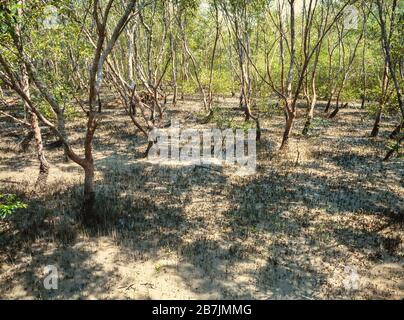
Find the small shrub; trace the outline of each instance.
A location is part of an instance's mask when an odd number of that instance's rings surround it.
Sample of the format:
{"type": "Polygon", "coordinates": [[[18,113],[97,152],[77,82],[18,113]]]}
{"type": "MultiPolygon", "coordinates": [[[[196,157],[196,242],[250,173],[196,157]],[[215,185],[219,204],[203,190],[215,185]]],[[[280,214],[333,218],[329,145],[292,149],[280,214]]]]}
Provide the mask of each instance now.
{"type": "Polygon", "coordinates": [[[18,209],[27,208],[27,204],[26,204],[19,200],[17,196],[15,194],[11,194],[3,195],[5,194],[0,194],[0,219],[4,219],[11,215],[16,209],[18,209]]]}

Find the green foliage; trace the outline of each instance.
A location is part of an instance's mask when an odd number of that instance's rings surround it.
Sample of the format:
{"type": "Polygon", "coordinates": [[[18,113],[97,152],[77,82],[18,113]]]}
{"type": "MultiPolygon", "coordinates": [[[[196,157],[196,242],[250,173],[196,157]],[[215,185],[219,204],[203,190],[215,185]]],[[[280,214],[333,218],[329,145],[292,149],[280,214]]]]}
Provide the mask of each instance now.
{"type": "Polygon", "coordinates": [[[23,203],[15,194],[0,194],[0,219],[4,219],[11,215],[16,209],[22,209],[27,208],[27,204],[23,203]]]}
{"type": "MultiPolygon", "coordinates": [[[[68,84],[64,85],[58,85],[54,87],[52,91],[57,102],[61,105],[64,110],[64,115],[66,119],[71,119],[75,117],[79,114],[73,104],[74,100],[73,89],[69,88],[68,84]]],[[[36,104],[41,112],[46,118],[51,119],[55,119],[56,116],[48,102],[46,102],[38,92],[33,92],[32,97],[33,100],[36,104]]]]}
{"type": "Polygon", "coordinates": [[[12,26],[16,23],[18,22],[18,10],[22,7],[21,3],[10,1],[12,2],[6,3],[0,3],[0,33],[8,33],[12,30],[12,26]]]}
{"type": "Polygon", "coordinates": [[[156,264],[154,267],[155,270],[157,274],[158,273],[162,270],[162,265],[161,264],[156,264]]]}
{"type": "MultiPolygon", "coordinates": [[[[170,62],[170,35],[173,35],[178,86],[181,92],[188,94],[199,93],[199,88],[195,80],[195,71],[207,93],[210,80],[211,59],[216,33],[215,3],[218,7],[220,32],[213,65],[212,90],[214,94],[226,94],[239,90],[240,72],[235,33],[231,21],[236,18],[244,42],[249,41],[251,63],[248,68],[254,98],[261,98],[257,105],[258,111],[267,116],[280,115],[283,109],[267,103],[264,98],[274,92],[262,78],[268,79],[269,71],[275,88],[281,89],[282,74],[284,82],[291,50],[285,42],[283,56],[286,65],[282,71],[279,31],[274,24],[273,18],[278,19],[274,1],[256,0],[176,0],[152,2],[142,10],[142,21],[154,30],[151,42],[151,70],[156,63],[157,75],[161,73],[166,61],[170,62]],[[196,70],[184,50],[178,20],[185,32],[187,43],[196,61],[196,70]],[[255,67],[261,76],[256,75],[255,67]]],[[[86,12],[93,6],[87,1],[55,0],[25,0],[23,9],[17,0],[0,1],[0,51],[17,76],[21,71],[20,61],[10,48],[14,47],[12,36],[18,24],[25,52],[34,63],[40,77],[64,110],[67,117],[73,117],[77,114],[74,105],[75,97],[82,98],[86,91],[94,47],[89,38],[95,27],[91,12],[86,12]],[[47,28],[44,23],[48,14],[46,8],[52,5],[57,11],[59,28],[47,28]]],[[[366,34],[359,44],[353,64],[340,96],[341,100],[359,100],[363,92],[363,82],[366,75],[366,98],[374,102],[380,101],[384,59],[380,38],[380,28],[376,15],[370,14],[366,23],[366,34]],[[365,71],[362,65],[362,53],[365,61],[365,71]]],[[[334,85],[338,93],[345,73],[339,70],[340,64],[346,66],[361,32],[362,11],[357,3],[360,13],[358,30],[346,30],[344,37],[344,50],[338,48],[338,29],[343,21],[337,22],[324,39],[321,48],[316,77],[317,94],[327,100],[334,85]],[[336,44],[330,62],[328,54],[336,44]]],[[[402,28],[404,22],[402,5],[398,7],[395,18],[396,27],[391,36],[391,53],[394,66],[399,69],[404,50],[402,28]]],[[[112,53],[125,79],[129,74],[128,58],[129,37],[124,30],[112,53]]],[[[139,21],[136,31],[136,53],[140,62],[140,69],[147,69],[147,57],[148,39],[145,29],[139,21]]],[[[296,64],[299,68],[294,72],[292,88],[296,88],[298,80],[298,70],[302,63],[303,52],[301,15],[296,11],[296,64]]],[[[46,117],[55,118],[50,107],[38,93],[32,92],[35,102],[46,117]]],[[[124,7],[123,2],[115,1],[108,22],[109,33],[124,7]]],[[[317,28],[321,21],[319,2],[310,33],[309,47],[313,47],[316,40],[317,28]]],[[[398,112],[396,96],[393,91],[385,105],[385,112],[398,112]]],[[[161,84],[170,87],[173,75],[169,64],[161,84]]],[[[331,6],[330,19],[342,3],[325,1],[320,5],[331,6]]],[[[285,25],[286,39],[291,35],[287,21],[285,25]]],[[[310,75],[314,58],[308,65],[308,75],[310,75]]],[[[388,26],[391,18],[387,12],[386,17],[388,26]]],[[[372,107],[368,110],[373,115],[376,109],[372,107]]],[[[100,8],[107,3],[100,1],[100,8]]],[[[393,88],[391,79],[389,93],[393,88]]],[[[388,10],[390,0],[385,5],[388,10]]],[[[219,123],[227,122],[223,118],[219,123]]]]}
{"type": "Polygon", "coordinates": [[[193,94],[197,92],[198,88],[197,84],[191,81],[182,81],[184,82],[180,82],[180,87],[183,93],[184,92],[186,94],[193,94]]]}

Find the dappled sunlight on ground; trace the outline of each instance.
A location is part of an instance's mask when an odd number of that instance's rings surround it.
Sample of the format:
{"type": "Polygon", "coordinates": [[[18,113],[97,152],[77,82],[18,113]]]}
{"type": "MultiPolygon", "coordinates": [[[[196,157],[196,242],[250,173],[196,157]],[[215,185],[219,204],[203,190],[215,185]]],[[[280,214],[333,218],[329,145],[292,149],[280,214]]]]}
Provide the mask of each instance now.
{"type": "MultiPolygon", "coordinates": [[[[47,191],[38,195],[29,193],[38,171],[30,153],[17,152],[17,138],[2,134],[0,168],[1,191],[18,193],[30,206],[24,211],[19,211],[9,221],[0,223],[0,298],[57,298],[78,299],[82,298],[177,299],[255,298],[262,299],[389,298],[404,299],[403,220],[404,168],[402,159],[393,159],[387,163],[380,161],[385,152],[384,140],[367,138],[372,120],[356,109],[342,109],[336,119],[321,123],[312,129],[308,139],[299,135],[305,119],[298,119],[288,152],[278,153],[284,119],[282,115],[262,116],[263,138],[257,145],[257,171],[253,174],[239,175],[237,166],[217,163],[208,166],[169,162],[164,163],[142,158],[148,141],[137,134],[127,118],[118,107],[111,107],[95,143],[95,155],[97,190],[97,210],[106,223],[98,228],[90,229],[81,226],[77,220],[82,188],[82,170],[73,163],[62,163],[62,150],[47,153],[52,166],[47,191]],[[60,273],[59,290],[45,290],[43,286],[43,267],[50,264],[56,265],[60,273]],[[357,282],[349,288],[350,280],[357,282]],[[352,269],[357,277],[352,278],[352,269]]],[[[195,115],[201,104],[187,99],[169,114],[185,126],[194,128],[215,127],[215,123],[201,125],[195,115]]],[[[236,99],[228,99],[219,103],[229,115],[242,124],[243,113],[233,108],[237,103],[236,99]]],[[[80,133],[74,133],[71,138],[78,150],[82,142],[80,133]]],[[[383,137],[395,124],[388,121],[381,131],[383,137]]]]}

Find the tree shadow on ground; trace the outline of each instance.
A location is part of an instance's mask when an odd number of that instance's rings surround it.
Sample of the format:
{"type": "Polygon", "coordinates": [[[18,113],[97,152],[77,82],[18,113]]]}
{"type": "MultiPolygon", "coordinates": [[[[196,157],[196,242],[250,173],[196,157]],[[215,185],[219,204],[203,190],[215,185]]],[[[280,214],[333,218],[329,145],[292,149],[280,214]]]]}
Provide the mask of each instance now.
{"type": "MultiPolygon", "coordinates": [[[[302,237],[310,222],[293,213],[299,206],[308,211],[319,208],[330,214],[338,214],[346,212],[385,214],[393,212],[392,203],[401,204],[403,199],[387,189],[353,189],[348,181],[335,180],[302,171],[282,172],[266,167],[264,176],[248,178],[243,183],[231,181],[219,170],[209,170],[193,166],[171,167],[111,156],[96,161],[96,166],[102,173],[97,182],[97,212],[103,219],[104,223],[96,228],[86,228],[80,225],[77,216],[81,202],[82,186],[78,183],[67,188],[60,185],[51,185],[52,192],[31,202],[29,209],[20,212],[11,219],[12,229],[18,234],[1,234],[1,247],[5,248],[14,242],[24,243],[24,252],[30,252],[33,259],[24,269],[16,273],[8,286],[20,280],[28,293],[40,297],[59,298],[61,293],[44,290],[42,284],[43,277],[37,271],[47,263],[59,265],[69,275],[62,281],[69,289],[64,290],[63,297],[70,299],[95,295],[101,296],[108,291],[109,279],[117,275],[99,265],[87,264],[93,254],[90,248],[76,246],[77,234],[85,232],[91,239],[112,235],[124,254],[129,254],[146,259],[157,258],[162,249],[177,253],[181,262],[174,270],[193,292],[219,298],[315,298],[315,289],[324,283],[327,276],[309,258],[313,256],[324,257],[321,251],[306,251],[317,241],[311,236],[302,237]],[[211,217],[203,216],[199,212],[187,213],[185,208],[194,200],[191,191],[201,189],[206,198],[217,194],[231,199],[230,207],[222,214],[213,212],[211,217]],[[35,248],[38,237],[57,245],[51,255],[44,245],[35,248]],[[265,236],[278,239],[270,245],[265,243],[265,236]],[[71,264],[64,261],[64,256],[71,256],[71,264]],[[266,261],[258,266],[253,263],[258,259],[266,261]],[[211,238],[215,231],[219,233],[217,238],[211,238]],[[75,270],[81,270],[76,278],[75,270]],[[237,269],[237,276],[231,271],[237,269]]],[[[362,240],[368,243],[370,235],[355,236],[357,231],[330,228],[337,242],[359,251],[362,247],[362,240]]],[[[21,247],[3,252],[16,257],[21,247]]],[[[383,243],[387,241],[379,238],[373,241],[383,243]]]]}
{"type": "Polygon", "coordinates": [[[29,249],[29,253],[32,257],[29,263],[18,264],[14,270],[12,278],[5,282],[1,281],[3,286],[0,292],[0,296],[6,297],[10,290],[15,290],[12,299],[76,299],[96,297],[101,298],[108,290],[108,281],[117,276],[111,271],[106,272],[102,265],[94,263],[91,258],[94,253],[91,249],[81,246],[76,245],[69,247],[65,246],[61,246],[54,248],[48,248],[46,243],[39,242],[35,244],[29,249]],[[54,289],[51,287],[46,288],[44,283],[49,284],[46,278],[50,275],[56,275],[58,280],[52,280],[50,284],[57,285],[54,289]],[[52,273],[45,267],[50,267],[55,268],[56,273],[52,273]]]}
{"type": "MultiPolygon", "coordinates": [[[[157,256],[160,250],[173,250],[181,252],[185,235],[191,233],[195,226],[203,227],[203,222],[200,218],[184,217],[184,207],[190,199],[187,193],[193,188],[198,187],[203,188],[207,181],[212,179],[211,175],[219,175],[217,170],[201,179],[194,179],[195,172],[200,169],[190,166],[175,168],[154,165],[146,163],[133,163],[113,156],[112,159],[106,158],[96,161],[97,168],[102,170],[102,177],[97,181],[96,196],[96,210],[103,223],[95,227],[86,227],[81,224],[77,213],[80,211],[83,188],[79,182],[67,187],[59,182],[49,186],[51,192],[31,200],[27,209],[17,211],[7,222],[9,226],[0,236],[1,254],[10,264],[23,252],[34,257],[22,270],[15,273],[12,279],[7,280],[2,294],[6,294],[8,287],[18,282],[24,287],[26,294],[41,298],[61,298],[60,293],[44,290],[42,283],[42,275],[37,271],[48,264],[56,264],[68,274],[68,278],[61,277],[63,283],[70,288],[63,291],[63,298],[69,299],[96,294],[102,294],[103,290],[108,291],[101,282],[107,283],[112,274],[104,272],[101,266],[87,264],[94,252],[84,246],[77,248],[77,243],[83,233],[90,238],[98,238],[104,236],[112,236],[114,240],[122,249],[122,254],[128,253],[132,256],[150,259],[157,256]],[[70,255],[73,263],[67,264],[59,259],[70,255]],[[74,268],[80,274],[75,284],[74,268]],[[54,251],[50,254],[46,242],[53,244],[50,248],[54,251]]],[[[9,192],[16,193],[24,199],[24,194],[13,184],[3,185],[9,192]]],[[[225,178],[218,177],[221,185],[225,183],[225,178]]]]}
{"type": "Polygon", "coordinates": [[[378,255],[380,249],[393,258],[400,244],[399,238],[392,238],[378,234],[378,230],[365,231],[352,228],[341,228],[334,224],[329,225],[313,224],[316,219],[312,212],[324,211],[331,215],[357,214],[376,215],[386,226],[403,224],[400,210],[403,201],[401,197],[386,187],[356,189],[352,187],[350,182],[307,173],[303,171],[283,173],[274,170],[265,177],[240,185],[233,185],[231,193],[234,200],[232,208],[226,212],[228,227],[231,231],[232,241],[239,241],[245,245],[255,233],[266,234],[273,240],[269,246],[262,242],[253,244],[257,247],[267,248],[268,256],[265,263],[260,269],[253,272],[254,277],[257,281],[257,288],[268,297],[277,298],[315,298],[315,288],[324,284],[330,275],[321,270],[321,263],[336,265],[341,254],[338,244],[333,248],[319,248],[321,241],[316,237],[325,238],[324,242],[331,238],[343,247],[361,254],[367,245],[372,255],[378,255]],[[309,230],[314,227],[315,232],[309,230]]]}
{"type": "MultiPolygon", "coordinates": [[[[135,256],[139,259],[158,258],[161,250],[177,253],[180,263],[175,267],[168,265],[164,267],[174,270],[192,292],[218,298],[315,298],[317,288],[323,285],[329,275],[322,270],[318,262],[314,263],[311,258],[323,259],[325,263],[334,264],[336,258],[327,257],[323,252],[324,248],[311,249],[317,242],[317,233],[310,235],[306,231],[313,224],[302,216],[301,209],[309,212],[321,210],[330,215],[349,213],[395,216],[403,206],[403,199],[386,186],[375,186],[363,184],[357,189],[349,179],[328,177],[310,172],[310,163],[301,170],[281,171],[268,166],[259,166],[260,175],[234,182],[219,168],[208,169],[192,166],[168,166],[136,160],[128,156],[110,155],[96,161],[96,168],[102,172],[97,179],[97,190],[96,208],[104,223],[94,228],[86,228],[80,224],[77,215],[80,210],[83,189],[80,180],[66,187],[61,182],[49,186],[51,191],[32,200],[28,209],[20,211],[10,219],[10,232],[4,231],[0,236],[1,253],[10,256],[10,261],[17,259],[20,249],[32,256],[32,260],[14,274],[0,293],[19,282],[27,293],[40,298],[61,298],[61,293],[43,290],[41,269],[47,264],[57,264],[64,273],[60,283],[67,286],[62,298],[72,299],[96,295],[101,296],[108,291],[109,279],[118,276],[116,272],[103,268],[100,264],[89,263],[95,253],[81,242],[77,244],[80,234],[85,233],[90,238],[112,236],[121,250],[120,254],[135,256]],[[229,206],[222,214],[214,204],[210,216],[200,213],[197,205],[190,211],[188,206],[196,200],[192,193],[197,190],[202,202],[213,202],[212,197],[231,199],[229,206]],[[56,244],[51,252],[38,238],[56,244]]],[[[331,227],[326,225],[326,231],[339,244],[360,252],[365,244],[374,249],[380,243],[385,250],[399,246],[391,239],[355,229],[331,227]]],[[[361,173],[361,166],[373,166],[378,160],[353,154],[322,154],[325,159],[348,173],[361,173]]],[[[5,185],[6,190],[18,192],[18,186],[5,185]]],[[[262,153],[271,152],[262,147],[262,153]]],[[[314,169],[321,170],[321,164],[314,169]]]]}

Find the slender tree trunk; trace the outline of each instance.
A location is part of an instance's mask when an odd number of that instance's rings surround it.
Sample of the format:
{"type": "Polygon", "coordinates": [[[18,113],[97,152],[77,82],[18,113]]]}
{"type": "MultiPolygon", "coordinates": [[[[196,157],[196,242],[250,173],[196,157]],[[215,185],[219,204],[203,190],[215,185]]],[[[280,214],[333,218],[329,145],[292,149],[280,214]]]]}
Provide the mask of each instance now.
{"type": "Polygon", "coordinates": [[[303,131],[302,132],[303,135],[307,135],[310,128],[311,124],[314,114],[314,109],[316,105],[317,101],[317,92],[316,83],[317,67],[321,50],[321,43],[316,51],[315,58],[313,64],[311,78],[311,87],[312,93],[311,102],[309,96],[307,95],[308,102],[310,102],[310,105],[307,114],[306,120],[303,131]]]}
{"type": "Polygon", "coordinates": [[[172,71],[173,91],[173,95],[172,102],[174,106],[176,105],[177,101],[178,92],[177,77],[176,56],[176,53],[174,41],[174,38],[171,32],[170,37],[170,41],[172,60],[172,71]]]}
{"type": "MultiPolygon", "coordinates": [[[[383,13],[383,9],[384,1],[380,0],[376,0],[377,3],[381,28],[382,38],[382,43],[385,55],[389,68],[391,77],[393,81],[396,90],[397,98],[402,115],[404,119],[404,108],[402,96],[401,87],[399,83],[396,75],[396,71],[392,62],[390,46],[391,47],[390,41],[390,37],[387,35],[386,24],[383,13]]],[[[392,17],[394,18],[395,11],[398,1],[394,0],[393,4],[393,8],[392,17]]],[[[390,33],[394,32],[390,29],[390,33]]]]}
{"type": "Polygon", "coordinates": [[[239,25],[238,17],[236,17],[234,22],[236,39],[236,43],[240,73],[241,82],[240,85],[240,106],[244,109],[245,117],[246,121],[249,120],[251,113],[250,104],[250,100],[248,95],[249,91],[248,76],[246,75],[245,56],[244,49],[242,43],[243,39],[242,32],[239,25]]]}
{"type": "Polygon", "coordinates": [[[388,88],[388,64],[386,59],[383,73],[383,77],[381,85],[381,92],[379,102],[379,108],[376,116],[374,125],[371,133],[371,137],[375,137],[378,136],[380,125],[382,115],[386,99],[386,96],[388,88]]]}
{"type": "Polygon", "coordinates": [[[383,108],[383,104],[381,103],[378,110],[375,120],[373,128],[371,133],[371,137],[377,137],[379,132],[380,127],[380,123],[382,115],[383,108]]]}
{"type": "MultiPolygon", "coordinates": [[[[365,15],[363,22],[363,26],[362,31],[356,43],[353,51],[349,58],[349,60],[346,68],[344,67],[342,68],[343,72],[343,77],[341,85],[338,91],[337,97],[337,101],[335,110],[330,114],[329,118],[331,119],[335,117],[338,113],[340,109],[340,108],[343,104],[339,101],[347,80],[353,63],[356,55],[357,50],[362,39],[365,31],[365,26],[367,18],[365,15]]],[[[343,36],[341,33],[340,40],[340,44],[342,48],[343,56],[343,61],[345,57],[345,52],[343,40],[343,36]]],[[[347,103],[343,106],[346,107],[347,103]]]]}
{"type": "Polygon", "coordinates": [[[84,198],[82,210],[82,219],[85,224],[90,225],[97,224],[99,220],[94,209],[95,199],[94,174],[93,145],[94,134],[98,124],[96,116],[95,105],[96,95],[93,90],[89,97],[90,109],[88,113],[87,130],[85,139],[84,144],[85,158],[80,160],[79,165],[81,165],[84,170],[85,175],[84,184],[84,198]]]}
{"type": "Polygon", "coordinates": [[[334,118],[336,116],[340,109],[340,106],[341,104],[339,100],[340,100],[340,93],[342,92],[339,92],[337,96],[336,105],[334,110],[329,116],[330,119],[334,118]]]}
{"type": "Polygon", "coordinates": [[[328,113],[332,102],[333,94],[331,93],[327,102],[327,104],[324,110],[324,113],[328,113]]]}
{"type": "Polygon", "coordinates": [[[302,132],[303,135],[307,135],[309,130],[310,129],[312,120],[314,116],[314,110],[317,100],[317,95],[318,94],[314,93],[313,94],[310,106],[308,111],[306,120],[303,131],[302,132]]]}
{"type": "Polygon", "coordinates": [[[209,82],[208,89],[208,104],[209,116],[211,115],[212,111],[211,107],[213,99],[212,90],[213,71],[214,67],[214,62],[216,53],[217,45],[219,38],[220,32],[219,17],[219,13],[218,9],[217,4],[218,3],[214,2],[215,11],[216,33],[211,57],[210,66],[209,82]]]}
{"type": "Polygon", "coordinates": [[[39,126],[38,119],[34,112],[33,112],[28,109],[28,113],[32,131],[34,135],[37,155],[40,164],[39,169],[39,173],[35,185],[35,189],[42,190],[46,185],[49,173],[50,166],[45,157],[43,146],[41,131],[39,126]]]}
{"type": "Polygon", "coordinates": [[[82,218],[84,223],[88,225],[93,225],[97,223],[95,214],[94,213],[95,196],[94,177],[94,164],[91,162],[87,162],[83,167],[85,175],[84,184],[84,198],[82,212],[82,218]]]}
{"type": "Polygon", "coordinates": [[[134,41],[136,25],[134,25],[130,28],[127,28],[126,35],[128,39],[128,75],[131,87],[134,83],[134,41]]]}
{"type": "Polygon", "coordinates": [[[294,121],[296,114],[295,112],[287,112],[287,115],[286,124],[285,128],[281,145],[280,149],[282,150],[286,148],[287,148],[289,140],[290,133],[291,133],[294,121]]]}
{"type": "Polygon", "coordinates": [[[187,54],[191,61],[194,71],[195,78],[203,97],[203,105],[205,110],[209,109],[208,108],[208,103],[206,95],[204,88],[200,79],[198,67],[196,60],[193,54],[188,46],[188,41],[186,35],[186,22],[184,27],[181,20],[181,17],[178,17],[178,23],[180,30],[182,34],[183,46],[186,54],[187,54]]]}
{"type": "MultiPolygon", "coordinates": [[[[393,81],[397,96],[397,98],[402,117],[401,122],[390,135],[390,138],[394,139],[401,132],[404,122],[404,109],[402,95],[401,87],[399,83],[397,78],[396,71],[392,63],[391,50],[391,35],[393,34],[394,20],[395,11],[397,6],[397,2],[398,1],[394,0],[392,6],[392,12],[391,16],[393,20],[391,24],[390,31],[390,35],[387,34],[386,22],[384,18],[384,6],[385,4],[383,0],[376,0],[379,16],[382,37],[382,43],[383,49],[388,66],[389,67],[390,75],[393,81]]],[[[393,154],[389,152],[386,156],[384,160],[388,160],[391,156],[393,154]]],[[[398,145],[401,143],[399,141],[398,145]]]]}
{"type": "MultiPolygon", "coordinates": [[[[35,184],[35,189],[41,191],[46,185],[50,167],[45,157],[43,146],[41,130],[39,126],[38,119],[28,103],[23,99],[25,113],[29,120],[31,127],[31,132],[30,136],[34,138],[35,142],[35,146],[38,160],[40,164],[39,169],[37,180],[35,184]]],[[[23,91],[28,99],[31,99],[28,73],[25,64],[21,64],[23,91]]]]}
{"type": "MultiPolygon", "coordinates": [[[[367,25],[365,22],[363,33],[364,33],[363,40],[362,59],[362,69],[363,83],[361,105],[361,109],[364,109],[365,107],[367,91],[367,71],[365,59],[366,48],[367,42],[366,43],[367,37],[367,25]]],[[[362,13],[365,14],[365,12],[362,13]]]]}
{"type": "MultiPolygon", "coordinates": [[[[59,132],[63,135],[63,136],[67,141],[67,135],[65,125],[65,121],[64,114],[63,110],[59,110],[62,112],[56,114],[57,118],[57,123],[59,132]]],[[[69,158],[68,153],[65,147],[64,146],[64,150],[63,161],[67,163],[68,161],[69,163],[69,158]]]]}
{"type": "MultiPolygon", "coordinates": [[[[332,69],[330,69],[329,78],[330,84],[330,88],[331,88],[329,97],[328,102],[324,111],[326,113],[328,113],[332,103],[332,100],[334,96],[337,91],[338,84],[338,78],[340,74],[343,70],[344,50],[343,38],[343,34],[338,31],[338,70],[335,75],[336,80],[332,78],[332,69]]],[[[330,55],[329,58],[330,68],[332,68],[332,55],[330,55]]],[[[329,53],[332,54],[334,50],[334,49],[329,53]]],[[[338,102],[337,100],[336,107],[338,106],[338,102]]]]}
{"type": "MultiPolygon", "coordinates": [[[[280,149],[285,149],[288,145],[289,137],[292,129],[294,120],[296,116],[296,99],[293,99],[292,94],[292,84],[295,65],[295,5],[294,0],[289,0],[290,8],[290,63],[288,72],[286,89],[287,91],[287,99],[285,103],[286,115],[287,115],[285,128],[281,145],[280,149]]],[[[298,92],[295,93],[298,94],[298,92]]]]}
{"type": "Polygon", "coordinates": [[[174,15],[176,14],[174,6],[174,3],[170,1],[169,5],[167,23],[167,29],[169,29],[169,39],[171,54],[172,65],[171,65],[173,88],[173,95],[172,102],[174,106],[176,105],[177,101],[178,94],[177,73],[177,59],[176,46],[175,39],[173,31],[173,26],[170,27],[170,22],[174,15]]]}

